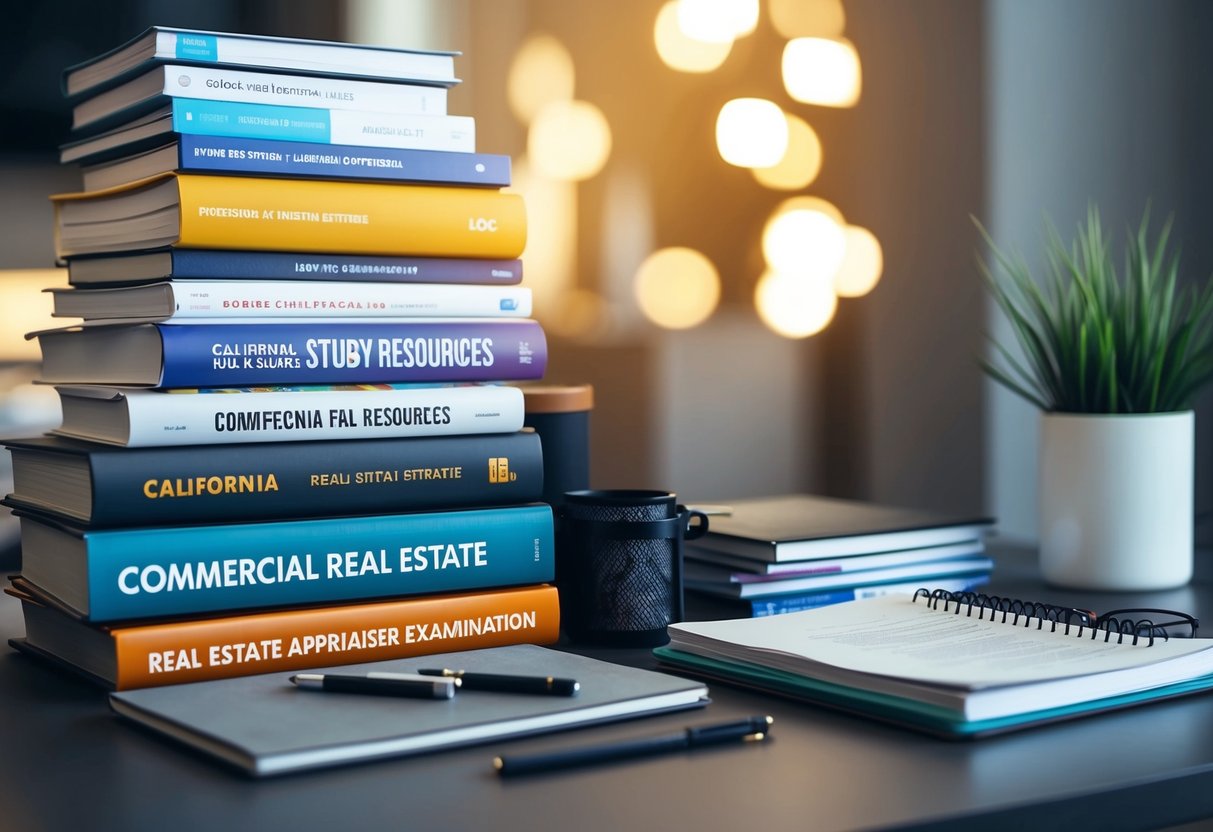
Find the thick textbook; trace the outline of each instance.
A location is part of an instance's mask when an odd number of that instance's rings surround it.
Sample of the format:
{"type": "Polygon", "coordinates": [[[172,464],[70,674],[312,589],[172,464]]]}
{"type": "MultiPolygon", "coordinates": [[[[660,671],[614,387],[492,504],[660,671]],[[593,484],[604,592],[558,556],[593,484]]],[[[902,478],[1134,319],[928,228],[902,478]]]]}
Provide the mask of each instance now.
{"type": "Polygon", "coordinates": [[[699,556],[706,558],[715,552],[773,563],[875,553],[980,540],[987,534],[993,522],[989,517],[960,516],[803,494],[794,494],[729,501],[730,513],[714,516],[709,533],[695,543],[699,556]]]}
{"type": "Polygon", "coordinates": [[[256,323],[219,320],[180,323],[87,325],[37,333],[42,355],[41,381],[66,385],[127,385],[168,388],[225,387],[274,385],[526,380],[541,378],[546,364],[546,342],[541,325],[530,319],[317,319],[299,323],[265,317],[256,323]]]}
{"type": "Polygon", "coordinates": [[[522,260],[365,256],[315,253],[239,251],[178,248],[125,254],[73,257],[68,264],[69,283],[78,286],[118,285],[152,282],[167,279],[216,279],[362,281],[515,285],[522,281],[522,260]]]}
{"type": "Polygon", "coordinates": [[[79,289],[52,288],[53,316],[99,320],[142,322],[223,319],[358,317],[529,317],[532,311],[532,295],[529,287],[509,286],[322,281],[182,280],[124,287],[79,289]]]}
{"type": "Polygon", "coordinates": [[[170,174],[133,187],[54,196],[57,250],[60,257],[176,245],[184,247],[395,255],[518,258],[526,243],[526,214],[521,195],[486,189],[325,180],[170,174]]]}
{"type": "Polygon", "coordinates": [[[89,530],[60,523],[46,517],[21,514],[22,576],[82,620],[103,622],[416,595],[543,583],[554,579],[552,512],[546,504],[354,517],[330,517],[270,522],[89,530]]]}
{"type": "Polygon", "coordinates": [[[94,131],[125,122],[160,108],[172,97],[182,97],[203,100],[296,107],[325,107],[333,109],[437,115],[446,115],[447,90],[441,87],[337,78],[324,76],[301,76],[246,71],[230,68],[168,64],[154,67],[143,74],[77,102],[73,109],[73,129],[94,131]]]}
{"type": "Polygon", "coordinates": [[[11,587],[7,591],[22,599],[27,636],[13,645],[54,658],[109,687],[120,690],[268,673],[284,673],[322,666],[404,658],[448,651],[526,643],[553,644],[559,635],[559,607],[555,586],[538,586],[190,619],[112,626],[88,624],[48,605],[23,588],[11,587]]]}
{"type": "Polygon", "coordinates": [[[508,186],[511,181],[511,161],[509,156],[494,154],[332,145],[321,148],[306,142],[265,140],[212,135],[192,135],[183,133],[169,144],[109,161],[81,166],[84,191],[102,190],[170,172],[231,174],[245,176],[288,176],[343,179],[360,179],[497,188],[508,186]]]}
{"type": "Polygon", "coordinates": [[[58,387],[62,414],[61,425],[52,432],[67,437],[129,447],[405,437],[500,433],[521,431],[525,416],[522,390],[502,385],[467,384],[463,385],[348,385],[248,388],[207,388],[171,391],[93,387],[58,387]]]}
{"type": "Polygon", "coordinates": [[[670,625],[670,644],[654,651],[664,663],[952,738],[976,737],[1213,688],[1213,639],[1134,637],[1084,626],[1054,612],[1029,612],[1042,606],[968,593],[938,593],[928,598],[925,592],[843,603],[786,615],[670,625]]]}
{"type": "Polygon", "coordinates": [[[288,689],[289,681],[277,674],[110,694],[110,705],[120,715],[258,777],[307,769],[400,756],[706,705],[707,689],[702,683],[533,645],[516,645],[437,655],[426,659],[401,660],[327,669],[331,672],[353,673],[384,672],[412,673],[425,666],[459,667],[473,672],[573,678],[581,683],[576,697],[532,696],[484,692],[458,696],[442,705],[418,700],[361,697],[354,708],[345,696],[313,695],[288,689]]]}
{"type": "Polygon", "coordinates": [[[121,448],[55,437],[7,441],[13,467],[13,491],[9,505],[48,513],[95,528],[386,513],[519,503],[540,500],[544,486],[540,437],[531,430],[514,433],[435,437],[121,448]]]}
{"type": "Polygon", "coordinates": [[[63,90],[69,96],[77,96],[92,90],[102,89],[158,63],[194,63],[209,66],[232,66],[284,71],[294,74],[367,77],[451,86],[459,83],[454,74],[454,58],[460,53],[353,44],[338,42],[184,29],[157,26],[150,28],[131,40],[99,56],[67,68],[63,76],[63,90]]]}

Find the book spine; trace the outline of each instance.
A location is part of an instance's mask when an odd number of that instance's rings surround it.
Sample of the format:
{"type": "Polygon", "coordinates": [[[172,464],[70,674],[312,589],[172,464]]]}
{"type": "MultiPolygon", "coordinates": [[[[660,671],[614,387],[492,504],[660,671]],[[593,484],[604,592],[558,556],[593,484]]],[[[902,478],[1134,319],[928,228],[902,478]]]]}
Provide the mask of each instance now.
{"type": "Polygon", "coordinates": [[[138,626],[111,630],[117,653],[117,675],[115,687],[119,690],[417,656],[522,643],[550,644],[558,639],[559,607],[555,587],[535,587],[267,613],[138,626]]]}
{"type": "Polygon", "coordinates": [[[511,164],[508,155],[334,145],[318,149],[314,143],[264,140],[213,135],[181,134],[178,139],[179,169],[183,172],[201,172],[256,176],[295,176],[342,179],[368,179],[505,188],[511,181],[511,164]]]}
{"type": "Polygon", "coordinates": [[[239,281],[235,282],[191,281],[171,284],[175,308],[171,319],[294,317],[499,317],[526,318],[532,313],[532,297],[530,288],[516,286],[487,286],[428,284],[289,282],[239,281]]]}
{"type": "MultiPolygon", "coordinates": [[[[543,485],[542,453],[538,434],[525,430],[517,433],[439,437],[114,449],[90,451],[92,494],[92,524],[93,528],[292,518],[325,515],[392,513],[527,502],[540,499],[543,485]]],[[[14,465],[21,464],[22,451],[14,450],[14,465]]]]}
{"type": "Polygon", "coordinates": [[[229,279],[381,281],[412,283],[519,284],[523,276],[521,260],[359,256],[353,255],[187,249],[174,249],[172,253],[172,278],[206,278],[229,279]]]}
{"type": "Polygon", "coordinates": [[[254,178],[179,174],[178,179],[181,221],[178,243],[185,247],[264,250],[329,251],[365,254],[517,258],[526,244],[526,213],[521,195],[485,189],[321,180],[254,178]]]}
{"type": "MultiPolygon", "coordinates": [[[[749,602],[751,617],[759,617],[796,612],[848,601],[874,598],[896,593],[911,594],[924,584],[921,580],[909,583],[880,585],[828,592],[778,597],[749,602]]],[[[990,577],[984,575],[945,581],[931,581],[929,586],[950,591],[964,591],[987,583],[990,577]]]]}
{"type": "Polygon", "coordinates": [[[534,584],[551,581],[554,576],[552,513],[546,504],[489,509],[261,523],[126,529],[85,532],[88,555],[89,620],[99,622],[316,603],[329,603],[534,584]]]}
{"type": "Polygon", "coordinates": [[[236,138],[282,140],[313,143],[471,153],[475,152],[475,122],[471,116],[431,115],[335,110],[312,107],[289,107],[176,98],[172,105],[172,128],[178,134],[226,136],[236,138]]]}
{"type": "MultiPolygon", "coordinates": [[[[522,390],[511,386],[469,385],[448,387],[384,387],[380,389],[250,390],[210,389],[197,391],[151,392],[131,391],[125,399],[129,428],[128,447],[235,443],[418,437],[516,432],[522,428],[525,416],[522,390]]],[[[87,438],[81,430],[68,433],[87,438]]],[[[65,400],[64,410],[69,411],[72,402],[65,400]]]]}
{"type": "Polygon", "coordinates": [[[485,319],[466,321],[432,320],[385,322],[370,321],[287,323],[194,323],[157,325],[163,344],[163,363],[160,388],[226,387],[307,384],[491,381],[541,378],[546,364],[546,344],[541,326],[534,321],[485,319]]]}

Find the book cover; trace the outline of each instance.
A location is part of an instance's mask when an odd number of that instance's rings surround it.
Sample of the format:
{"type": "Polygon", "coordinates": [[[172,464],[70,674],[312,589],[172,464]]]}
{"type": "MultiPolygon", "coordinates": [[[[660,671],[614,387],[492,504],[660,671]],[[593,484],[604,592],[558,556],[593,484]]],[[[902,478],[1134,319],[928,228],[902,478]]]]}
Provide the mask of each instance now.
{"type": "Polygon", "coordinates": [[[748,599],[807,592],[837,587],[853,587],[898,582],[914,579],[919,581],[963,575],[988,574],[993,567],[992,559],[980,556],[968,556],[959,558],[854,571],[817,574],[740,583],[731,581],[727,573],[723,576],[709,566],[696,561],[689,561],[683,566],[684,584],[687,589],[723,597],[748,599]]]}
{"type": "Polygon", "coordinates": [[[694,542],[688,542],[684,548],[685,556],[700,563],[704,569],[710,569],[714,580],[738,583],[762,582],[787,578],[854,571],[944,560],[959,557],[980,555],[985,552],[985,540],[980,538],[964,542],[885,552],[774,563],[748,559],[711,549],[699,549],[694,542]]]}
{"type": "Polygon", "coordinates": [[[115,690],[122,690],[267,673],[280,673],[332,665],[406,658],[450,651],[528,643],[553,644],[559,636],[559,605],[555,586],[542,586],[475,592],[108,627],[87,624],[14,589],[7,590],[21,597],[26,627],[26,646],[66,663],[115,690]]]}
{"type": "Polygon", "coordinates": [[[380,317],[387,318],[473,317],[528,318],[532,310],[532,296],[530,287],[506,286],[320,281],[182,280],[126,287],[81,289],[57,288],[50,289],[55,317],[132,322],[153,322],[221,319],[380,317]]]}
{"type": "Polygon", "coordinates": [[[395,319],[326,319],[297,323],[265,318],[257,323],[211,322],[84,326],[37,333],[42,355],[42,381],[65,385],[128,385],[168,388],[226,387],[307,384],[382,383],[521,380],[542,378],[547,358],[546,342],[541,325],[530,319],[395,319]]]}
{"type": "Polygon", "coordinates": [[[102,622],[473,590],[548,582],[554,578],[552,512],[546,504],[494,508],[350,517],[332,517],[272,522],[85,530],[24,513],[20,518],[22,541],[22,576],[86,621],[102,622]]]}
{"type": "Polygon", "coordinates": [[[339,668],[346,673],[392,672],[409,673],[433,665],[477,672],[573,678],[581,684],[576,697],[542,697],[483,692],[461,694],[438,707],[425,701],[363,697],[357,708],[350,708],[344,697],[311,694],[285,689],[282,675],[267,675],[111,694],[110,707],[123,716],[201,750],[256,777],[411,754],[705,705],[708,689],[699,682],[532,645],[515,645],[339,668]]]}
{"type": "Polygon", "coordinates": [[[259,71],[253,72],[228,67],[168,64],[157,66],[123,83],[78,101],[73,108],[73,131],[94,131],[119,124],[163,106],[169,98],[178,97],[212,101],[299,107],[322,107],[373,112],[446,115],[447,89],[443,87],[319,76],[286,75],[259,71]]]}
{"type": "Polygon", "coordinates": [[[111,161],[81,166],[84,190],[91,191],[115,187],[167,172],[212,173],[245,176],[287,176],[344,179],[360,179],[501,188],[511,183],[511,159],[506,155],[334,145],[318,149],[313,143],[183,134],[174,142],[111,161]]]}
{"type": "Polygon", "coordinates": [[[117,254],[71,258],[68,264],[69,283],[79,286],[142,283],[166,279],[216,279],[358,281],[508,285],[521,283],[523,275],[522,260],[365,256],[339,254],[216,250],[178,248],[130,254],[117,254]]]}
{"type": "MultiPolygon", "coordinates": [[[[912,595],[923,583],[918,580],[901,583],[893,583],[814,593],[785,595],[738,602],[737,607],[744,610],[745,615],[755,617],[791,613],[833,604],[897,594],[912,595]]],[[[968,577],[949,579],[931,579],[931,588],[955,592],[969,591],[989,582],[989,575],[977,575],[968,577]]]]}
{"type": "Polygon", "coordinates": [[[994,520],[973,515],[961,516],[803,494],[794,494],[728,501],[731,513],[713,516],[709,533],[695,543],[700,550],[711,550],[767,562],[780,562],[875,553],[980,540],[988,533],[994,520]]]}
{"type": "Polygon", "coordinates": [[[208,66],[239,66],[269,70],[283,70],[295,74],[314,74],[336,76],[363,76],[388,80],[411,81],[449,87],[459,83],[454,74],[454,58],[458,52],[411,49],[237,33],[229,33],[155,26],[116,48],[64,70],[62,82],[65,94],[72,97],[107,88],[127,77],[143,73],[150,66],[162,62],[196,63],[208,66]]]}
{"type": "Polygon", "coordinates": [[[55,196],[57,250],[61,257],[173,245],[182,247],[398,255],[478,257],[506,259],[519,257],[526,240],[526,214],[521,195],[486,189],[343,181],[171,174],[134,187],[55,196]]]}
{"type": "Polygon", "coordinates": [[[54,437],[7,441],[13,468],[12,506],[50,513],[95,528],[386,513],[507,504],[540,500],[544,483],[540,437],[531,430],[515,433],[434,437],[121,448],[54,437]]]}
{"type": "Polygon", "coordinates": [[[286,388],[210,388],[168,391],[90,387],[58,388],[63,421],[54,434],[129,447],[437,436],[515,432],[522,429],[525,415],[522,390],[507,385],[339,385],[286,388]]]}

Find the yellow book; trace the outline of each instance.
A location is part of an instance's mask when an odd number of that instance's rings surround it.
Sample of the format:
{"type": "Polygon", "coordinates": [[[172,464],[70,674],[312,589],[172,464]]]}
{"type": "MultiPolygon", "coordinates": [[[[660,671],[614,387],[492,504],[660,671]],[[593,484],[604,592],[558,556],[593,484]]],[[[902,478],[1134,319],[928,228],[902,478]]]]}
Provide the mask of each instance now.
{"type": "Polygon", "coordinates": [[[343,181],[167,174],[112,189],[55,196],[57,255],[63,257],[175,246],[179,247],[448,257],[517,258],[526,243],[526,209],[521,196],[489,189],[343,181]]]}

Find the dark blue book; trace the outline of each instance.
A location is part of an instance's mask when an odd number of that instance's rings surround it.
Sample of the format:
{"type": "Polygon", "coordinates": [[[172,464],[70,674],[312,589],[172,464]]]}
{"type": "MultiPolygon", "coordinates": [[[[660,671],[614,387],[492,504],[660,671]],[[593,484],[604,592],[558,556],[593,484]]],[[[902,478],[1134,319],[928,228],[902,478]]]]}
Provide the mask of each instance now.
{"type": "Polygon", "coordinates": [[[554,576],[552,509],[545,504],[427,513],[324,518],[260,523],[85,530],[28,515],[22,515],[22,577],[84,619],[98,622],[452,592],[549,582],[554,576]]]}
{"type": "Polygon", "coordinates": [[[521,260],[377,256],[313,253],[189,249],[182,248],[145,251],[132,254],[75,257],[68,260],[69,284],[76,286],[143,283],[174,279],[218,279],[354,281],[510,285],[521,283],[523,275],[521,260]]]}
{"type": "Polygon", "coordinates": [[[547,361],[546,336],[537,321],[526,319],[401,319],[326,320],[290,324],[269,319],[253,323],[168,323],[74,327],[37,333],[42,353],[42,382],[61,384],[128,385],[164,388],[230,387],[309,384],[493,381],[541,379],[547,361]]]}
{"type": "Polygon", "coordinates": [[[506,155],[343,145],[318,146],[314,143],[205,135],[179,134],[174,142],[115,160],[82,166],[84,190],[91,191],[118,186],[170,171],[239,175],[332,178],[505,188],[511,181],[510,157],[506,155]]]}

